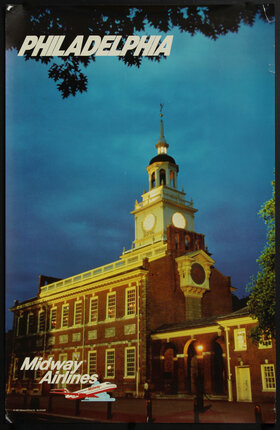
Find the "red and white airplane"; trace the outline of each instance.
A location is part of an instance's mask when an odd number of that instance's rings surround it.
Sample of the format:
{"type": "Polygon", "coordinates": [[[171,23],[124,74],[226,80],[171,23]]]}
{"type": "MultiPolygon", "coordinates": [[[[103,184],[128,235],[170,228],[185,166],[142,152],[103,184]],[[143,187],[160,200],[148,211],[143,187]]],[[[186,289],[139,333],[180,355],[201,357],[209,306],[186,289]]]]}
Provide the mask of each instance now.
{"type": "Polygon", "coordinates": [[[54,389],[50,390],[50,394],[59,394],[64,395],[66,399],[82,399],[86,397],[98,397],[98,394],[105,392],[110,391],[116,388],[118,386],[109,382],[105,382],[92,386],[88,387],[84,389],[73,392],[70,392],[67,388],[59,389],[54,389]]]}

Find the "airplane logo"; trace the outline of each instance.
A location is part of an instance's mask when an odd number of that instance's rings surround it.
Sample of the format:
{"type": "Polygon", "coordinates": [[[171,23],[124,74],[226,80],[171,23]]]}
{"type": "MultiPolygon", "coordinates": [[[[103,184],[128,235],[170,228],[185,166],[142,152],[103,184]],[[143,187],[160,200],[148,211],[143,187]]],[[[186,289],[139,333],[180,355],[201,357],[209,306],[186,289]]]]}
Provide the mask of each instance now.
{"type": "Polygon", "coordinates": [[[66,399],[81,399],[84,401],[115,401],[115,399],[110,397],[107,392],[115,389],[118,385],[107,382],[101,383],[97,381],[92,385],[84,389],[72,392],[66,388],[58,389],[54,389],[50,390],[50,394],[57,394],[64,395],[66,399]]]}

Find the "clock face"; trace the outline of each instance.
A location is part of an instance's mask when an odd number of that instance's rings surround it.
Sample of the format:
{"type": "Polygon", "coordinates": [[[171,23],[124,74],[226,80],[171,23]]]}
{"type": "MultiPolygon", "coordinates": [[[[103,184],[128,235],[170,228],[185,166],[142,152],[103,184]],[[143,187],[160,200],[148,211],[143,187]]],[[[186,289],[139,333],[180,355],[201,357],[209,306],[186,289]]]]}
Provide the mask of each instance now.
{"type": "Polygon", "coordinates": [[[200,264],[196,263],[194,263],[191,267],[191,277],[192,279],[195,283],[200,285],[204,283],[205,279],[205,273],[204,269],[200,264]]]}
{"type": "Polygon", "coordinates": [[[181,228],[185,228],[186,226],[186,220],[183,214],[177,212],[172,215],[172,222],[175,227],[181,228]]]}
{"type": "Polygon", "coordinates": [[[143,228],[147,231],[151,231],[155,224],[155,216],[152,214],[148,214],[145,218],[143,222],[143,228]]]}

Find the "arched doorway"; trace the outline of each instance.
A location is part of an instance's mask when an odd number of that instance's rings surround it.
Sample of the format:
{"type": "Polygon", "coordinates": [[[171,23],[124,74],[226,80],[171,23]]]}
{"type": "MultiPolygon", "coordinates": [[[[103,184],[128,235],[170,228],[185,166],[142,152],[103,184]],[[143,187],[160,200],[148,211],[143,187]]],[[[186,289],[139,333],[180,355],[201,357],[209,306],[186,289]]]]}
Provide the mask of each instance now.
{"type": "Polygon", "coordinates": [[[177,365],[176,367],[177,362],[173,359],[176,357],[176,352],[175,347],[171,344],[167,345],[166,346],[163,356],[164,354],[163,373],[163,380],[164,392],[167,394],[175,394],[177,391],[177,365]]]}
{"type": "Polygon", "coordinates": [[[194,340],[187,346],[187,350],[186,369],[186,388],[187,392],[191,394],[196,392],[196,388],[197,366],[197,361],[196,352],[194,344],[194,340]]]}
{"type": "Polygon", "coordinates": [[[223,351],[220,345],[217,341],[213,341],[213,347],[212,352],[213,350],[212,359],[212,385],[214,394],[221,394],[219,395],[225,394],[225,369],[223,355],[223,351]]]}

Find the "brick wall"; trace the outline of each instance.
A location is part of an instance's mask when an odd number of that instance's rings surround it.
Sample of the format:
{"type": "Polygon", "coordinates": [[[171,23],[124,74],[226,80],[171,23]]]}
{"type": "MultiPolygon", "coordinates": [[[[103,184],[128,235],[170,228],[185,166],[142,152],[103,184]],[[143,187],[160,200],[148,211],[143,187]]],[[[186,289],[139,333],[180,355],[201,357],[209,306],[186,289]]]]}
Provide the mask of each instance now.
{"type": "Polygon", "coordinates": [[[212,268],[209,282],[210,290],[205,292],[202,299],[202,316],[206,317],[214,315],[221,315],[226,314],[232,312],[232,295],[230,287],[231,286],[229,277],[225,276],[215,268],[212,268]]]}
{"type": "Polygon", "coordinates": [[[148,303],[148,324],[149,330],[153,330],[161,325],[181,321],[185,319],[185,300],[184,295],[180,287],[179,275],[177,271],[176,263],[174,259],[171,255],[166,255],[166,256],[151,262],[149,267],[148,280],[149,284],[147,301],[148,303]]]}

